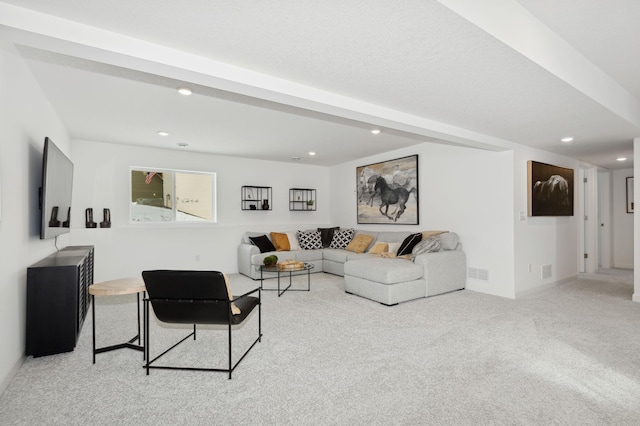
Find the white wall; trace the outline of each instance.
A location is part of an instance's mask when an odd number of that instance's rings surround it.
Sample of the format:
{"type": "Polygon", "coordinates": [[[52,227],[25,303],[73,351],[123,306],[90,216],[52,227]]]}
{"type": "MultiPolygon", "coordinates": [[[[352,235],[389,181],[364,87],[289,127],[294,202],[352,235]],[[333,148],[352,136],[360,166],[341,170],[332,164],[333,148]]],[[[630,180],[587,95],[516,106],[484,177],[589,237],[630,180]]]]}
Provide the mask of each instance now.
{"type": "Polygon", "coordinates": [[[612,236],[613,234],[613,228],[612,211],[613,207],[612,188],[612,172],[607,169],[603,169],[598,172],[598,256],[598,267],[605,268],[612,268],[613,246],[612,236]]]}
{"type": "Polygon", "coordinates": [[[626,177],[633,177],[633,169],[628,169],[614,170],[612,173],[612,186],[613,202],[612,206],[613,228],[613,267],[633,269],[633,254],[634,250],[633,243],[634,223],[633,225],[634,215],[626,212],[626,177]]]}
{"type": "MultiPolygon", "coordinates": [[[[70,157],[70,142],[67,133],[24,62],[12,45],[0,39],[0,245],[1,268],[0,274],[0,334],[2,342],[0,346],[0,394],[5,389],[14,373],[22,362],[25,349],[26,293],[26,267],[56,251],[53,240],[39,240],[39,226],[38,189],[41,185],[42,167],[42,155],[45,135],[50,137],[70,157]]],[[[68,234],[58,238],[58,247],[66,246],[68,234]]]]}
{"type": "Polygon", "coordinates": [[[514,154],[514,167],[513,171],[514,187],[514,198],[515,238],[514,244],[515,258],[515,289],[516,297],[551,286],[557,282],[575,277],[578,273],[578,226],[579,204],[578,189],[579,161],[527,147],[520,147],[514,154]],[[574,168],[574,217],[528,217],[528,168],[527,164],[529,160],[537,161],[562,167],[574,168]],[[550,278],[542,279],[541,269],[545,265],[552,265],[552,274],[550,278]],[[525,220],[520,220],[521,212],[525,215],[525,220]],[[531,264],[531,272],[528,271],[531,264]]]}
{"type": "Polygon", "coordinates": [[[417,146],[342,164],[331,169],[332,224],[347,227],[351,226],[370,230],[449,230],[459,234],[470,266],[489,270],[489,282],[468,279],[467,285],[469,289],[505,297],[514,297],[513,286],[513,199],[512,152],[496,152],[426,143],[417,146]],[[356,167],[415,154],[419,156],[420,225],[357,225],[356,208],[356,167]]]}
{"type": "Polygon", "coordinates": [[[95,277],[96,282],[120,277],[137,276],[145,269],[175,268],[186,269],[214,269],[229,273],[237,272],[237,247],[243,232],[248,230],[263,231],[293,230],[328,225],[330,220],[329,168],[295,163],[285,163],[194,153],[187,151],[153,149],[86,141],[73,141],[73,159],[75,167],[71,241],[73,245],[93,244],[96,250],[95,277]],[[190,226],[129,224],[129,170],[131,166],[217,172],[217,192],[218,220],[216,224],[190,226]],[[240,211],[240,194],[242,185],[272,186],[273,190],[272,211],[240,211]],[[288,189],[295,188],[313,188],[317,190],[317,210],[289,212],[288,189]],[[84,229],[84,210],[90,207],[94,209],[94,221],[101,222],[103,208],[111,208],[112,229],[84,229]]]}

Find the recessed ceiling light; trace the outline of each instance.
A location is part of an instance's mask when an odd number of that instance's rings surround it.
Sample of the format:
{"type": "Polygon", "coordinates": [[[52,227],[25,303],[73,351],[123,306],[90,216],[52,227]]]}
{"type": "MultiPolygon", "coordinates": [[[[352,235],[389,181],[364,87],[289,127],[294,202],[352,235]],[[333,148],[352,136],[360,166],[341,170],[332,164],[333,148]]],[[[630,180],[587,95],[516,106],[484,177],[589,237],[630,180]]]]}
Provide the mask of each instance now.
{"type": "Polygon", "coordinates": [[[301,160],[300,159],[300,157],[292,157],[292,160],[297,161],[301,160]]]}
{"type": "Polygon", "coordinates": [[[563,137],[561,140],[562,142],[567,143],[571,142],[575,139],[572,137],[563,137]]]}
{"type": "Polygon", "coordinates": [[[315,156],[316,154],[316,152],[311,151],[307,153],[311,156],[315,156]]]}
{"type": "Polygon", "coordinates": [[[382,131],[379,129],[374,129],[370,131],[372,132],[370,133],[374,134],[378,134],[382,131]]]}
{"type": "Polygon", "coordinates": [[[158,135],[163,136],[168,136],[169,134],[168,132],[164,131],[158,131],[158,133],[157,131],[158,135]]]}
{"type": "Polygon", "coordinates": [[[178,92],[183,95],[187,96],[192,94],[192,90],[190,88],[186,87],[180,87],[179,89],[178,87],[178,92]]]}
{"type": "Polygon", "coordinates": [[[189,145],[188,143],[180,142],[176,143],[177,146],[183,148],[188,147],[189,145]]]}
{"type": "Polygon", "coordinates": [[[626,161],[627,158],[625,157],[620,157],[616,159],[616,160],[620,162],[625,161],[626,161]]]}

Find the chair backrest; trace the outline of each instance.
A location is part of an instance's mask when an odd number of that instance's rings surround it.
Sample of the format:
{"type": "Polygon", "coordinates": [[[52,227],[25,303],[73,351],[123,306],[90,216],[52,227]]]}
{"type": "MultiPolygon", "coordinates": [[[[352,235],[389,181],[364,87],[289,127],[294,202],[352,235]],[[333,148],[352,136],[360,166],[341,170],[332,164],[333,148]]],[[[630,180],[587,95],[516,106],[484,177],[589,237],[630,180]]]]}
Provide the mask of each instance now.
{"type": "Polygon", "coordinates": [[[200,324],[224,324],[228,323],[231,306],[223,273],[215,271],[161,270],[143,271],[142,275],[145,283],[147,293],[156,316],[161,321],[171,323],[200,324]]]}

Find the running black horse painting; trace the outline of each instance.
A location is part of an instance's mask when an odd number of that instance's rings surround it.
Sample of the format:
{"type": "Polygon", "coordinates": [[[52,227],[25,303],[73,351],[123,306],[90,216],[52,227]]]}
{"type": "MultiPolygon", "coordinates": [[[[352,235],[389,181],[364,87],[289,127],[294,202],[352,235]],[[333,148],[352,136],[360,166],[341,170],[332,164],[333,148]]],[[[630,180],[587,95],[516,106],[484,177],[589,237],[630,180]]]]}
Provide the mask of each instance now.
{"type": "Polygon", "coordinates": [[[414,155],[384,162],[358,167],[356,171],[357,205],[357,218],[359,224],[419,224],[418,179],[418,156],[414,155]]]}

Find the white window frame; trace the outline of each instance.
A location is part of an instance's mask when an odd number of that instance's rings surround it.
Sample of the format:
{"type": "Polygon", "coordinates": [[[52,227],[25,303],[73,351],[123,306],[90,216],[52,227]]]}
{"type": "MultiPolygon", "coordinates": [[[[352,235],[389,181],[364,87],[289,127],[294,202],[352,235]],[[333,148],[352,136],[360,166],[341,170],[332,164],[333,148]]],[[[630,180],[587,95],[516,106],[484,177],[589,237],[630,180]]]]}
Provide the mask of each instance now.
{"type": "Polygon", "coordinates": [[[142,166],[129,166],[129,195],[128,199],[129,209],[129,221],[130,225],[141,226],[183,226],[187,227],[196,226],[211,225],[217,223],[217,177],[215,172],[176,169],[142,166]],[[178,212],[177,203],[173,202],[170,210],[171,214],[170,220],[134,220],[133,186],[132,175],[133,171],[152,172],[172,175],[172,184],[171,193],[176,195],[176,202],[179,198],[176,193],[176,174],[192,174],[204,176],[209,176],[211,179],[211,220],[206,219],[190,220],[176,220],[178,212]]]}

